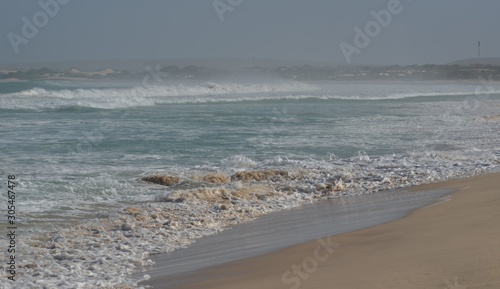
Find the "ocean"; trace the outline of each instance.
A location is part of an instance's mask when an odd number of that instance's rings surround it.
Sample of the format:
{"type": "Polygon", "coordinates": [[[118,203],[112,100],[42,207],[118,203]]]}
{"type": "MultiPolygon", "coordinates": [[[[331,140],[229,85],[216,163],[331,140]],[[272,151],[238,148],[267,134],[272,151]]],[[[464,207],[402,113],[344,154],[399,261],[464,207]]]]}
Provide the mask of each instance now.
{"type": "MultiPolygon", "coordinates": [[[[291,208],[320,199],[354,195],[497,171],[500,167],[500,83],[483,80],[461,82],[451,81],[298,82],[272,81],[207,82],[190,80],[165,82],[158,85],[129,81],[92,81],[43,80],[37,81],[0,83],[0,138],[3,215],[7,216],[7,176],[15,175],[17,270],[15,282],[4,282],[9,272],[0,272],[3,288],[103,288],[126,284],[133,285],[146,278],[130,277],[136,272],[151,265],[148,254],[167,252],[189,245],[195,240],[267,213],[291,208]],[[234,212],[202,198],[175,202],[165,202],[172,193],[189,194],[202,191],[206,194],[219,194],[245,189],[254,196],[233,201],[234,212]],[[215,174],[228,176],[247,171],[287,172],[283,177],[250,182],[235,180],[221,185],[200,181],[200,176],[215,174]],[[158,174],[180,177],[183,181],[171,188],[146,182],[141,178],[158,174]],[[329,183],[338,188],[324,193],[329,183]],[[166,211],[174,212],[170,215],[154,216],[166,211]]],[[[8,258],[7,217],[0,223],[2,255],[8,258]]]]}

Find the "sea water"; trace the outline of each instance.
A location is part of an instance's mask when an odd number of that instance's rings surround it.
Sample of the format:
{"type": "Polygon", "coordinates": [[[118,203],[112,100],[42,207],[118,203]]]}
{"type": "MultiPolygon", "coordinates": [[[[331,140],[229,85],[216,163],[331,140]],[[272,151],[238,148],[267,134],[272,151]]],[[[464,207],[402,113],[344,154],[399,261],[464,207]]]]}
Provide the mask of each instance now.
{"type": "MultiPolygon", "coordinates": [[[[7,272],[0,272],[4,288],[40,288],[54,286],[61,288],[95,288],[136,283],[141,279],[128,277],[150,264],[148,254],[166,252],[189,244],[201,236],[213,234],[227,227],[268,212],[283,210],[317,199],[319,188],[329,182],[344,184],[342,192],[333,196],[361,194],[382,190],[495,171],[500,167],[500,83],[484,81],[454,82],[435,81],[417,82],[311,82],[270,81],[224,82],[180,81],[146,86],[140,82],[47,80],[0,84],[0,175],[5,185],[0,200],[7,216],[7,175],[16,175],[16,220],[18,227],[18,263],[21,267],[15,283],[5,283],[7,272]],[[246,217],[224,219],[220,212],[202,203],[164,203],[165,196],[174,191],[197,189],[200,184],[191,182],[174,189],[143,182],[141,177],[164,173],[190,180],[191,176],[213,173],[231,175],[238,171],[282,170],[301,175],[301,179],[287,180],[272,184],[274,189],[287,187],[288,194],[266,201],[237,204],[251,213],[246,217]],[[185,215],[175,233],[159,233],[122,211],[134,206],[144,210],[145,216],[168,209],[185,215]],[[213,222],[210,226],[192,222],[202,213],[213,222]]],[[[7,257],[6,220],[0,224],[4,248],[2,257],[7,257]]],[[[225,188],[240,189],[248,184],[230,183],[225,188]]]]}

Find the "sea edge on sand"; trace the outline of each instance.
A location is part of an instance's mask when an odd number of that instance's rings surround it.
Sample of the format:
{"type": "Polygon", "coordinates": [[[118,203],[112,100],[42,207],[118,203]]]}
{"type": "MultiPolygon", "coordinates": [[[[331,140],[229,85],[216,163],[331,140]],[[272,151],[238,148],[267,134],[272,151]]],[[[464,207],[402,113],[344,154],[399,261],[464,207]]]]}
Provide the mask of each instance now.
{"type": "MultiPolygon", "coordinates": [[[[442,288],[448,289],[457,288],[465,289],[469,285],[490,286],[484,278],[500,286],[500,271],[488,267],[497,268],[500,252],[488,258],[486,254],[495,250],[479,250],[486,247],[469,247],[475,245],[474,240],[481,237],[473,233],[466,234],[483,224],[466,222],[471,219],[483,220],[488,217],[488,210],[482,214],[476,214],[482,207],[470,207],[475,202],[493,208],[499,192],[495,192],[495,184],[499,188],[500,172],[415,186],[406,189],[413,191],[444,189],[457,189],[449,195],[447,200],[428,206],[416,209],[400,219],[379,225],[333,236],[332,243],[341,244],[340,248],[335,249],[337,257],[326,260],[326,264],[317,266],[317,277],[310,280],[288,278],[284,280],[282,275],[272,274],[278,272],[286,273],[290,266],[307,259],[317,245],[317,241],[306,242],[263,255],[227,263],[189,273],[193,275],[193,283],[181,287],[191,289],[206,288],[298,288],[307,281],[313,288],[400,288],[442,288]],[[361,267],[355,270],[344,263],[354,260],[369,260],[360,264],[376,270],[368,274],[361,267]],[[412,237],[420,231],[425,239],[420,246],[404,234],[409,232],[412,237]],[[370,257],[377,256],[377,251],[372,247],[380,247],[381,254],[386,253],[394,259],[380,258],[375,263],[370,257]],[[461,262],[474,260],[476,267],[460,271],[461,262]],[[380,242],[388,236],[397,239],[390,242],[380,242]],[[443,219],[439,222],[429,222],[429,218],[436,217],[443,219]],[[409,255],[413,261],[403,261],[403,255],[409,255]],[[360,250],[371,250],[371,254],[359,254],[360,250]],[[476,259],[468,254],[476,254],[486,259],[476,259]],[[445,243],[454,235],[456,242],[445,243]],[[448,261],[450,257],[456,262],[452,267],[448,261]],[[436,267],[435,270],[425,270],[425,266],[436,267]],[[467,246],[468,252],[458,251],[467,246]],[[283,263],[287,264],[282,270],[278,269],[283,263]],[[333,279],[338,287],[331,287],[333,279]],[[416,229],[428,228],[431,232],[416,229]],[[464,231],[462,226],[466,226],[470,230],[464,231]],[[347,276],[341,281],[338,276],[347,276]],[[475,218],[470,218],[470,210],[475,218]],[[335,267],[340,263],[345,265],[335,267]],[[476,264],[486,264],[481,267],[476,264]],[[336,270],[329,271],[334,266],[336,270]]],[[[490,235],[489,243],[496,238],[490,235]]]]}
{"type": "MultiPolygon", "coordinates": [[[[418,208],[411,211],[405,216],[393,221],[388,222],[389,224],[395,222],[409,218],[417,212],[430,207],[439,206],[449,200],[450,196],[454,196],[458,192],[468,188],[467,184],[461,184],[464,182],[471,182],[476,179],[488,177],[493,178],[500,176],[500,173],[491,173],[472,177],[454,179],[432,183],[419,185],[412,187],[406,188],[408,191],[449,190],[453,192],[446,199],[432,205],[418,208]]],[[[271,253],[264,254],[263,256],[258,256],[247,258],[237,261],[233,261],[220,265],[216,265],[213,267],[194,271],[186,274],[201,274],[209,272],[213,273],[218,268],[230,267],[234,264],[244,263],[246,261],[270,255],[279,254],[279,252],[290,249],[288,246],[271,253]]],[[[376,228],[383,226],[388,223],[373,226],[364,229],[354,230],[348,233],[344,233],[335,236],[341,236],[350,234],[365,230],[376,228]]],[[[291,246],[291,248],[302,246],[309,243],[306,242],[291,246]]],[[[185,288],[199,288],[195,286],[200,283],[194,282],[192,284],[194,287],[189,286],[185,288]]],[[[211,282],[200,278],[196,278],[196,280],[211,282]]],[[[205,287],[208,284],[201,283],[205,287]]],[[[147,285],[147,280],[143,285],[147,285]]]]}

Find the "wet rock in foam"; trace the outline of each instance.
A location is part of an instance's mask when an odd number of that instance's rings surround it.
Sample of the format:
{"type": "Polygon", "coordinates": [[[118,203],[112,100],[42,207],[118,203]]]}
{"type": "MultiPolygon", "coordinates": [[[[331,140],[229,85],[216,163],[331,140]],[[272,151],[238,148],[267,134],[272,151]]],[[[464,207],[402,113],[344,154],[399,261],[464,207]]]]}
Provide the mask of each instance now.
{"type": "Polygon", "coordinates": [[[259,171],[244,171],[238,172],[231,176],[231,181],[240,181],[244,182],[257,181],[271,181],[276,182],[283,181],[289,178],[288,171],[278,170],[263,170],[259,171]]]}
{"type": "Polygon", "coordinates": [[[149,182],[162,185],[168,186],[172,186],[177,184],[181,182],[183,180],[179,177],[175,176],[162,175],[164,176],[156,175],[155,176],[151,176],[142,178],[143,181],[149,182]]]}
{"type": "Polygon", "coordinates": [[[224,174],[209,174],[207,175],[202,176],[198,176],[196,175],[192,176],[192,179],[215,184],[226,184],[230,182],[230,177],[224,174]]]}

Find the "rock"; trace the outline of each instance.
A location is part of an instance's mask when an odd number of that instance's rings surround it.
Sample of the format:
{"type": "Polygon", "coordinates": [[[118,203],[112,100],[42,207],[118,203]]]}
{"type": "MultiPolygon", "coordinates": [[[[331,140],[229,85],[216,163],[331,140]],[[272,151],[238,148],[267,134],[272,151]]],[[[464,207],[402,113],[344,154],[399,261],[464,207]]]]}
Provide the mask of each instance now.
{"type": "Polygon", "coordinates": [[[179,177],[175,176],[163,175],[164,176],[158,175],[154,175],[156,176],[143,177],[142,180],[144,181],[162,185],[167,186],[172,186],[177,184],[181,182],[182,179],[179,177]]]}
{"type": "Polygon", "coordinates": [[[271,181],[276,182],[285,180],[289,178],[288,171],[272,170],[263,170],[261,171],[246,171],[238,172],[231,176],[231,181],[240,181],[244,182],[257,181],[271,181]]]}
{"type": "Polygon", "coordinates": [[[229,176],[221,174],[211,174],[200,177],[194,177],[194,179],[199,179],[205,182],[207,182],[217,184],[226,184],[230,182],[230,180],[229,176]]]}

